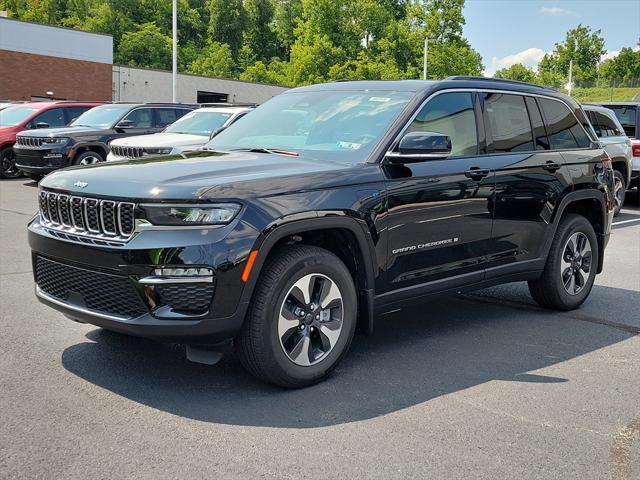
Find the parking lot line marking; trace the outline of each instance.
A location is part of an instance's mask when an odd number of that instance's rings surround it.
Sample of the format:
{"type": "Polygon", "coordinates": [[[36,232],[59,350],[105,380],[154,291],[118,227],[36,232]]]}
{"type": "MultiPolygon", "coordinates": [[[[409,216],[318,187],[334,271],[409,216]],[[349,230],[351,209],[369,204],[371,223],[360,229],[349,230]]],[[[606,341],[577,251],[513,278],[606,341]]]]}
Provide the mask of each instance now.
{"type": "Polygon", "coordinates": [[[640,218],[634,218],[636,219],[631,219],[615,222],[612,223],[612,226],[624,224],[634,222],[640,222],[640,218]]]}

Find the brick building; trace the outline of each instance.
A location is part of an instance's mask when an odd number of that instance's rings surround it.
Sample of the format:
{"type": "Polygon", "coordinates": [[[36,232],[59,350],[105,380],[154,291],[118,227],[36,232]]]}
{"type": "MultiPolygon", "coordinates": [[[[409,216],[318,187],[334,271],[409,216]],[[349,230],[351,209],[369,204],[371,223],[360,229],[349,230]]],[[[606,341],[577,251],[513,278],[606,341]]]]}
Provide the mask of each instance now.
{"type": "Polygon", "coordinates": [[[111,36],[26,22],[0,17],[0,99],[26,100],[51,98],[69,100],[112,100],[112,90],[113,41],[111,36]]]}

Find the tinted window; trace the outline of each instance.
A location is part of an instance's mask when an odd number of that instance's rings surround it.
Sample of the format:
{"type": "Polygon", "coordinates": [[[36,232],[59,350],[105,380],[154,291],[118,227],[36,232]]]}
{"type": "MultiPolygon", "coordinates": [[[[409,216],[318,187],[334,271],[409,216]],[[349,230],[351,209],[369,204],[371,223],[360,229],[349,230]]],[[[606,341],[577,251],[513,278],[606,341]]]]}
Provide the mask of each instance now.
{"type": "Polygon", "coordinates": [[[508,152],[529,151],[533,150],[533,137],[526,105],[523,97],[516,95],[490,93],[485,96],[485,111],[490,129],[493,152],[508,152]]]}
{"type": "Polygon", "coordinates": [[[598,136],[605,137],[610,137],[624,134],[620,130],[618,126],[615,121],[606,114],[598,111],[593,111],[593,115],[598,124],[600,133],[598,136]]]}
{"type": "Polygon", "coordinates": [[[74,120],[76,119],[85,112],[91,108],[92,107],[86,106],[77,106],[75,107],[65,107],[67,118],[67,123],[69,123],[74,120]]]}
{"type": "Polygon", "coordinates": [[[32,114],[38,110],[34,108],[22,107],[7,107],[0,112],[0,126],[14,126],[19,124],[24,121],[32,114]]]}
{"type": "Polygon", "coordinates": [[[595,112],[589,110],[585,110],[585,112],[594,129],[596,134],[598,137],[602,137],[599,125],[598,124],[595,114],[595,112]]]}
{"type": "Polygon", "coordinates": [[[44,112],[34,118],[30,123],[30,128],[38,128],[38,123],[45,124],[48,126],[43,128],[52,127],[61,127],[66,125],[67,123],[64,116],[64,110],[61,108],[55,108],[44,112]]]}
{"type": "Polygon", "coordinates": [[[153,123],[152,116],[152,110],[149,108],[139,108],[134,110],[126,116],[123,120],[125,120],[133,122],[132,128],[151,128],[153,123]]]}
{"type": "Polygon", "coordinates": [[[407,132],[418,131],[439,133],[449,136],[452,144],[451,156],[477,155],[478,146],[476,120],[470,93],[462,92],[439,94],[428,101],[408,128],[407,132]]]}
{"type": "Polygon", "coordinates": [[[608,106],[607,104],[607,108],[611,109],[614,113],[618,119],[622,126],[627,136],[635,138],[636,134],[636,106],[608,106]]]}
{"type": "Polygon", "coordinates": [[[231,116],[231,113],[226,113],[206,111],[201,111],[195,110],[177,121],[168,127],[165,131],[174,133],[193,134],[207,136],[211,134],[213,130],[224,125],[231,116]]]}
{"type": "Polygon", "coordinates": [[[532,125],[536,148],[536,150],[547,150],[550,148],[545,126],[537,103],[534,97],[525,97],[525,100],[531,121],[532,125]]]}
{"type": "Polygon", "coordinates": [[[132,108],[131,105],[103,105],[91,109],[80,116],[77,120],[73,122],[73,126],[84,126],[98,128],[111,128],[120,118],[123,115],[132,108]]]}
{"type": "Polygon", "coordinates": [[[177,118],[179,118],[176,114],[176,110],[169,108],[161,108],[159,109],[155,109],[156,119],[156,127],[165,127],[175,122],[177,118]]]}
{"type": "Polygon", "coordinates": [[[177,120],[193,110],[189,109],[175,109],[175,114],[177,120]]]}
{"type": "Polygon", "coordinates": [[[544,98],[540,98],[539,101],[547,126],[547,130],[549,137],[550,145],[552,149],[562,149],[587,148],[590,144],[590,140],[586,133],[575,117],[566,105],[559,101],[544,98]]]}

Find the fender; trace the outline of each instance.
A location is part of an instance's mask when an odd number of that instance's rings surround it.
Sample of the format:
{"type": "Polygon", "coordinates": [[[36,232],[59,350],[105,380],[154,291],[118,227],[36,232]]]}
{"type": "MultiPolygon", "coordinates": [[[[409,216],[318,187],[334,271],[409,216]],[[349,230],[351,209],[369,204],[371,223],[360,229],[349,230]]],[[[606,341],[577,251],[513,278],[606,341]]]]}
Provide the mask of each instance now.
{"type": "Polygon", "coordinates": [[[592,189],[587,190],[580,190],[571,192],[565,195],[560,202],[553,213],[550,224],[551,234],[547,235],[544,247],[544,257],[547,257],[556,233],[560,218],[562,218],[565,210],[570,204],[580,200],[591,199],[597,201],[600,207],[600,211],[601,219],[604,230],[601,234],[596,234],[598,241],[600,256],[599,254],[597,273],[602,273],[604,257],[604,249],[606,245],[605,236],[609,235],[608,222],[608,218],[606,208],[606,200],[604,194],[598,190],[592,189]]]}
{"type": "Polygon", "coordinates": [[[373,330],[373,300],[375,296],[375,277],[378,266],[374,266],[375,252],[372,239],[366,234],[366,225],[350,216],[345,212],[333,212],[305,212],[305,218],[300,219],[300,215],[292,215],[293,218],[282,218],[266,227],[255,242],[252,251],[259,251],[252,268],[252,272],[243,290],[241,305],[248,305],[258,279],[259,275],[269,254],[278,241],[297,233],[336,228],[346,229],[353,234],[357,241],[364,261],[365,277],[365,287],[360,291],[359,308],[360,315],[359,324],[365,333],[371,334],[373,330]]]}
{"type": "Polygon", "coordinates": [[[106,161],[106,156],[109,152],[109,148],[107,144],[103,142],[80,142],[70,147],[73,151],[73,156],[68,156],[68,159],[70,166],[73,159],[77,154],[78,150],[89,147],[98,147],[103,149],[105,153],[105,159],[106,161]]]}

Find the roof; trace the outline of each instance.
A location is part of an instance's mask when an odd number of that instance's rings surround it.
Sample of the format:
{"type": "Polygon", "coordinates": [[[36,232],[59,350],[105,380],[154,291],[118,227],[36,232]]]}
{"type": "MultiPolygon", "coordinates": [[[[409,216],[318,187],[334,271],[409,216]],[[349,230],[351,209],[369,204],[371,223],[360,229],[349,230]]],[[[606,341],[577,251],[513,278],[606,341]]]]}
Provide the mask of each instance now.
{"type": "Polygon", "coordinates": [[[598,105],[606,107],[609,106],[638,106],[640,105],[640,101],[622,101],[620,102],[589,102],[588,105],[598,105]]]}
{"type": "Polygon", "coordinates": [[[203,107],[194,111],[199,112],[207,112],[228,113],[235,113],[253,110],[252,107],[241,106],[233,107],[229,106],[227,107],[203,107]]]}
{"type": "Polygon", "coordinates": [[[99,106],[105,103],[104,102],[96,101],[35,101],[33,102],[26,102],[11,104],[10,108],[15,107],[19,107],[34,108],[38,110],[43,110],[47,108],[52,108],[59,105],[74,106],[99,106]]]}

